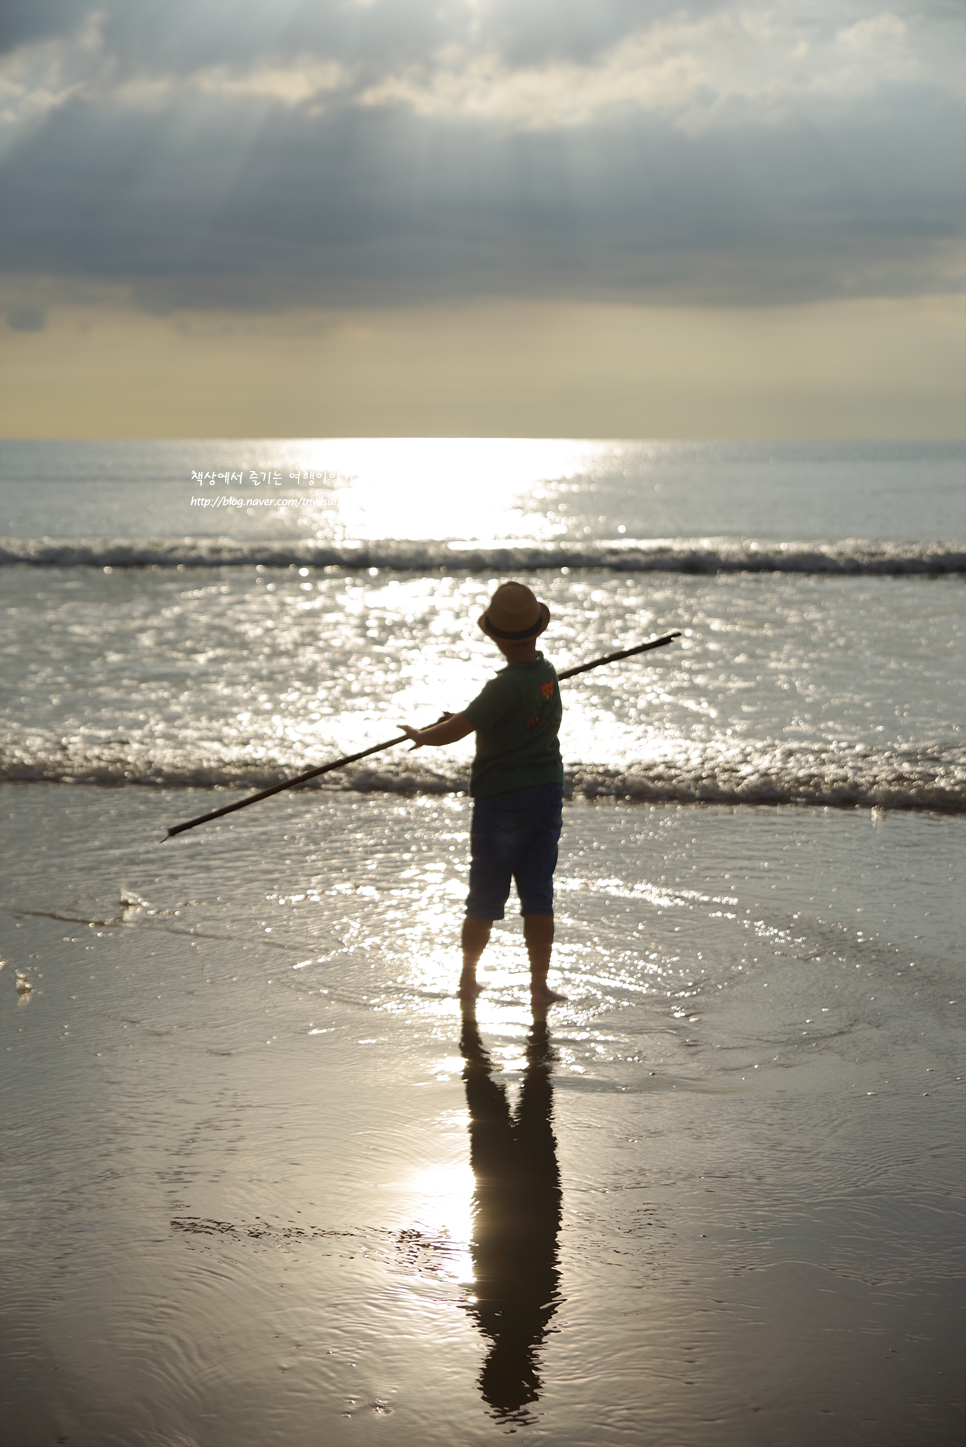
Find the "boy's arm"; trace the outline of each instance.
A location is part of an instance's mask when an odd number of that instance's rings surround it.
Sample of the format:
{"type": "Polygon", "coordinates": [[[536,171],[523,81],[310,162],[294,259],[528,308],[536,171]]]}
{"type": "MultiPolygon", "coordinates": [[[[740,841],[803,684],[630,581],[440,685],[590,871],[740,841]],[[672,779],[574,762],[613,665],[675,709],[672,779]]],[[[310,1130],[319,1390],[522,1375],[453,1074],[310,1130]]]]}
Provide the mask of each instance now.
{"type": "Polygon", "coordinates": [[[415,747],[430,746],[441,746],[455,742],[463,738],[473,731],[474,726],[463,713],[446,714],[433,726],[420,730],[404,724],[399,725],[401,729],[414,743],[415,747]]]}
{"type": "Polygon", "coordinates": [[[444,713],[434,726],[421,730],[405,725],[399,725],[417,748],[425,745],[440,746],[455,742],[481,728],[488,728],[506,714],[508,703],[504,688],[499,678],[489,680],[479,695],[466,706],[466,711],[455,714],[444,713]]]}

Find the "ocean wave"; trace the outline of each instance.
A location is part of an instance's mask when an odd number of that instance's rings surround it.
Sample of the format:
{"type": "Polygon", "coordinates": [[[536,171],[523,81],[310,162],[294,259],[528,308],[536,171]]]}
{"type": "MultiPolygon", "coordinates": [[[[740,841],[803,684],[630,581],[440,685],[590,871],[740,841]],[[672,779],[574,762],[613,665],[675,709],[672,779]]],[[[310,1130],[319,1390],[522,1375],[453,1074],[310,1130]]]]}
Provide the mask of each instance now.
{"type": "Polygon", "coordinates": [[[0,537],[0,565],[25,564],[46,567],[138,568],[303,567],[358,571],[374,568],[409,572],[526,573],[546,569],[603,569],[621,572],[661,572],[707,574],[752,572],[841,575],[937,575],[966,573],[966,549],[935,542],[881,542],[857,539],[819,542],[784,542],[728,538],[624,540],[574,544],[566,542],[536,544],[515,540],[488,543],[368,541],[333,544],[314,542],[239,542],[229,539],[131,540],[105,539],[61,541],[53,539],[20,540],[0,537]]]}
{"type": "MultiPolygon", "coordinates": [[[[728,749],[707,745],[669,745],[666,755],[616,768],[591,763],[572,766],[564,771],[567,797],[608,798],[644,802],[737,805],[799,805],[966,812],[966,747],[943,742],[906,748],[811,748],[774,743],[742,744],[728,749]]],[[[128,750],[109,744],[70,751],[12,747],[0,753],[0,782],[53,782],[114,787],[130,785],[256,791],[278,783],[307,766],[305,761],[274,762],[128,750]]],[[[467,792],[469,772],[458,767],[433,769],[405,754],[348,766],[301,787],[366,793],[439,794],[467,792]]]]}

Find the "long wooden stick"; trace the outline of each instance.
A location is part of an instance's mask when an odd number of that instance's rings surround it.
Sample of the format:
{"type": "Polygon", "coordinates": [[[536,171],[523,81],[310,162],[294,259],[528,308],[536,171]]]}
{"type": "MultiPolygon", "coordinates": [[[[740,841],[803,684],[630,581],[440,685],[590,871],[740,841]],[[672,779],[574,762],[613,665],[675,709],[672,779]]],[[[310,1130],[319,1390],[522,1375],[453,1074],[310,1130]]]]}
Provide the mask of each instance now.
{"type": "MultiPolygon", "coordinates": [[[[351,755],[340,758],[325,765],[313,768],[243,799],[167,829],[166,837],[170,838],[204,823],[224,816],[278,793],[295,787],[312,779],[407,741],[408,735],[403,734],[351,755]]],[[[615,652],[585,664],[561,672],[557,677],[562,681],[600,666],[664,646],[681,635],[679,630],[630,649],[615,652]]]]}
{"type": "Polygon", "coordinates": [[[681,635],[681,631],[675,631],[657,639],[630,649],[615,652],[585,664],[565,670],[558,675],[558,679],[562,681],[600,666],[664,646],[681,635]]]}

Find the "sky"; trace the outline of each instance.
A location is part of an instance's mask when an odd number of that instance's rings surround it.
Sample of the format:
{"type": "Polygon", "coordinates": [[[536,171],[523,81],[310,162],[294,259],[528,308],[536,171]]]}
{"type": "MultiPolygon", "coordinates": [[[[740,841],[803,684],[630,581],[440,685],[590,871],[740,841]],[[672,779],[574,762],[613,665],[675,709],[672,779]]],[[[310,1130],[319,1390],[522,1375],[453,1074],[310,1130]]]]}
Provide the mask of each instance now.
{"type": "Polygon", "coordinates": [[[0,275],[1,435],[48,437],[483,435],[659,437],[953,437],[966,431],[963,136],[966,16],[959,1],[777,0],[777,4],[611,0],[219,0],[5,0],[0,31],[0,275]]]}

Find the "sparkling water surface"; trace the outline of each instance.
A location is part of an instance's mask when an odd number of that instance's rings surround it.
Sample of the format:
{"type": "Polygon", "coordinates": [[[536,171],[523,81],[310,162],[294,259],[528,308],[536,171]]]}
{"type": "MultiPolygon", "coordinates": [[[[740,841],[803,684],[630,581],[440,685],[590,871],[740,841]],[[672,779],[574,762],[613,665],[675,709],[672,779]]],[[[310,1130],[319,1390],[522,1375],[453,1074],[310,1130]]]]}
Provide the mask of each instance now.
{"type": "Polygon", "coordinates": [[[561,1447],[933,1446],[962,1440],[962,1231],[964,682],[962,448],[947,444],[751,446],[550,441],[349,441],[3,445],[3,921],[0,1026],[7,1148],[3,1170],[4,1420],[20,1447],[286,1447],[334,1443],[485,1444],[512,1434],[561,1447]],[[467,703],[498,662],[475,621],[496,581],[523,576],[553,611],[545,647],[560,669],[677,628],[674,645],[564,684],[565,829],[557,882],[554,975],[569,1000],[534,1022],[515,903],[485,952],[475,1021],[454,1000],[467,863],[469,749],[386,753],[161,844],[167,828],[259,787],[467,703]],[[191,471],[244,471],[243,483],[191,480],[191,471]],[[263,482],[250,472],[317,474],[263,482]]]}
{"type": "MultiPolygon", "coordinates": [[[[4,773],[6,779],[265,786],[313,765],[398,735],[399,722],[425,723],[466,705],[501,661],[475,625],[496,578],[264,568],[100,570],[8,569],[4,773]]],[[[666,649],[565,683],[562,743],[569,792],[715,802],[789,802],[963,808],[966,782],[966,636],[960,579],[773,576],[616,575],[583,569],[572,574],[524,575],[554,615],[543,646],[560,670],[678,628],[683,636],[666,649]]],[[[382,754],[338,776],[341,786],[403,790],[465,789],[472,739],[454,749],[382,754]]]]}
{"type": "MultiPolygon", "coordinates": [[[[6,681],[2,778],[217,785],[273,782],[334,750],[351,752],[379,741],[404,715],[419,720],[470,701],[494,665],[475,623],[499,577],[524,576],[553,609],[545,650],[562,668],[676,628],[685,635],[667,654],[583,678],[571,688],[564,739],[570,789],[655,799],[962,808],[966,778],[961,728],[966,712],[962,580],[966,565],[962,448],[954,444],[741,445],[510,440],[382,440],[4,445],[6,484],[6,681]],[[218,509],[214,503],[241,500],[260,505],[218,509]]],[[[468,746],[432,758],[394,755],[343,778],[357,787],[460,788],[468,746]]]]}
{"type": "Polygon", "coordinates": [[[420,540],[561,542],[623,538],[754,537],[781,541],[843,538],[966,541],[963,445],[955,442],[790,444],[575,441],[563,439],[268,439],[248,441],[1,443],[0,464],[6,484],[0,530],[16,538],[160,539],[185,536],[247,540],[314,538],[329,541],[420,540]]]}

